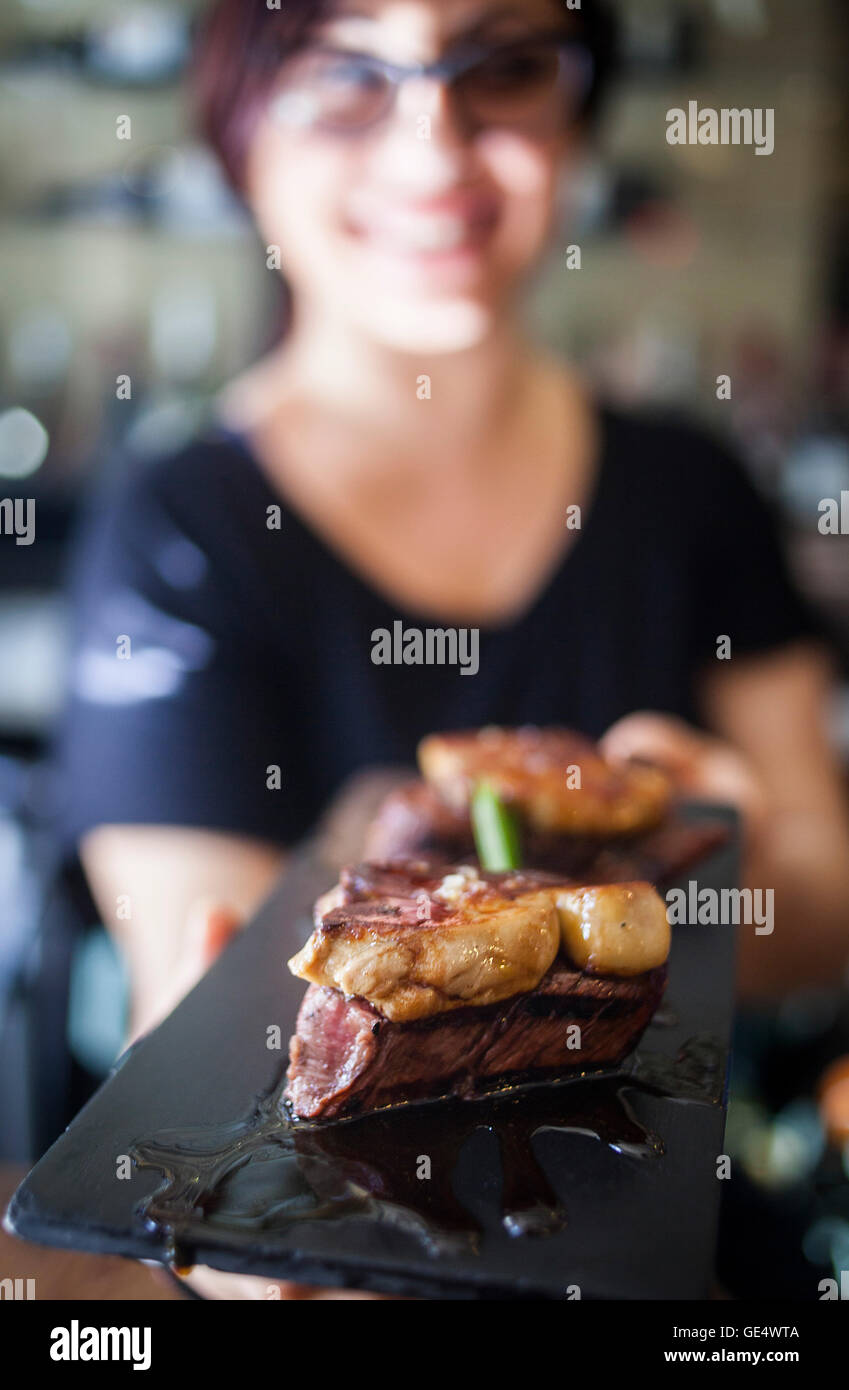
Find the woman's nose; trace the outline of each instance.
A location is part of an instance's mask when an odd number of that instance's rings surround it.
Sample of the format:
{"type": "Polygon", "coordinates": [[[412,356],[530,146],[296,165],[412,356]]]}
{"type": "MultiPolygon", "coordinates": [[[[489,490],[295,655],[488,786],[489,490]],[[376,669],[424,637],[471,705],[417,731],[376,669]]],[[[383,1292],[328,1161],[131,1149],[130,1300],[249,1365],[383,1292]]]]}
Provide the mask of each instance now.
{"type": "Polygon", "coordinates": [[[445,83],[432,78],[416,78],[403,83],[399,89],[395,109],[381,132],[375,152],[377,167],[380,174],[402,184],[407,192],[419,196],[431,196],[456,183],[469,158],[469,135],[455,99],[445,83]]]}

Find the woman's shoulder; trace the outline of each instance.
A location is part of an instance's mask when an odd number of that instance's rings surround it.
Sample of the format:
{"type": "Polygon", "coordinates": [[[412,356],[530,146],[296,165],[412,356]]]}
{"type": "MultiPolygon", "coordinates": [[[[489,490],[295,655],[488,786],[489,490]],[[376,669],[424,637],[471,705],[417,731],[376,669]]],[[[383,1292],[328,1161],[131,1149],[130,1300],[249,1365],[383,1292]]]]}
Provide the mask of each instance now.
{"type": "Polygon", "coordinates": [[[765,518],[771,508],[756,486],[733,441],[719,430],[693,420],[681,412],[659,408],[631,410],[606,405],[601,408],[605,424],[606,461],[630,507],[637,509],[641,506],[656,517],[665,512],[677,514],[687,513],[693,526],[712,530],[730,519],[742,521],[756,514],[765,518]]]}
{"type": "Polygon", "coordinates": [[[174,576],[179,588],[180,575],[204,571],[222,584],[245,585],[245,575],[283,577],[298,558],[293,553],[293,529],[287,525],[282,502],[273,492],[242,439],[215,424],[166,449],[124,449],[114,456],[88,498],[78,522],[68,578],[74,584],[104,589],[149,587],[174,576]],[[288,543],[280,545],[281,532],[288,543]]]}
{"type": "Polygon", "coordinates": [[[82,520],[82,535],[95,533],[100,539],[143,548],[151,534],[174,529],[213,550],[224,540],[231,549],[241,536],[256,543],[274,528],[281,529],[283,504],[270,487],[246,444],[239,436],[214,423],[169,448],[119,448],[90,494],[82,520]],[[277,522],[270,516],[276,508],[277,522]]]}
{"type": "Polygon", "coordinates": [[[99,495],[107,504],[132,505],[146,500],[180,510],[225,511],[240,497],[265,494],[268,490],[248,447],[238,435],[217,424],[209,424],[188,437],[167,447],[126,448],[119,450],[99,495]]]}
{"type": "Polygon", "coordinates": [[[630,409],[603,402],[600,409],[607,428],[607,439],[610,450],[643,471],[675,476],[701,484],[711,477],[745,474],[732,441],[717,429],[695,420],[680,410],[657,407],[630,409]]]}

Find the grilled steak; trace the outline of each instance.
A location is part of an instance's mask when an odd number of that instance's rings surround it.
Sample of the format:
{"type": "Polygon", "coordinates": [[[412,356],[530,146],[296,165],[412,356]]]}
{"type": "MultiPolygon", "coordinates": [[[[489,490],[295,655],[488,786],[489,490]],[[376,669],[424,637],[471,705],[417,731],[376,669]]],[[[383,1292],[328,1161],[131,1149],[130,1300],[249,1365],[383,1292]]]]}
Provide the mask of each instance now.
{"type": "Polygon", "coordinates": [[[374,860],[421,856],[457,863],[477,863],[469,809],[469,793],[478,780],[485,779],[513,809],[519,823],[523,862],[537,869],[597,883],[631,880],[669,881],[729,835],[722,825],[693,826],[675,815],[668,778],[656,769],[638,765],[619,767],[605,762],[590,739],[563,729],[527,727],[513,730],[498,728],[430,736],[421,743],[418,756],[424,779],[411,780],[393,789],[383,800],[366,834],[365,855],[374,860]],[[580,786],[572,786],[575,768],[580,770],[580,786]]]}
{"type": "Polygon", "coordinates": [[[291,1043],[287,1101],[301,1118],[336,1118],[392,1104],[451,1093],[465,1095],[523,1075],[544,1076],[616,1064],[635,1044],[659,1002],[665,983],[670,934],[663,902],[646,882],[582,886],[537,870],[486,874],[467,866],[434,865],[426,860],[357,865],[344,871],[339,884],[316,902],[316,928],[289,968],[310,982],[291,1043]]]}
{"type": "Polygon", "coordinates": [[[287,1100],[296,1116],[312,1119],[337,1119],[404,1102],[448,1095],[472,1096],[511,1082],[557,1076],[615,1065],[633,1049],[660,1002],[666,984],[666,966],[629,978],[595,976],[578,971],[560,954],[537,988],[495,1005],[463,1008],[411,1023],[393,1023],[362,999],[348,999],[335,989],[311,985],[306,994],[291,1043],[287,1100]]]}
{"type": "Polygon", "coordinates": [[[365,846],[365,857],[370,860],[385,860],[417,855],[440,856],[451,862],[470,862],[475,854],[474,839],[468,809],[454,810],[443,802],[436,790],[423,781],[413,779],[388,792],[368,829],[365,846]]]}
{"type": "MultiPolygon", "coordinates": [[[[729,830],[718,822],[696,825],[686,822],[672,809],[660,826],[635,833],[610,837],[538,830],[522,822],[521,835],[524,863],[559,876],[578,877],[598,883],[630,880],[671,881],[728,838],[729,830]]],[[[377,860],[424,856],[434,861],[478,863],[469,813],[450,809],[442,802],[436,790],[423,781],[412,780],[392,790],[383,801],[368,830],[365,845],[366,858],[377,860]]]]}

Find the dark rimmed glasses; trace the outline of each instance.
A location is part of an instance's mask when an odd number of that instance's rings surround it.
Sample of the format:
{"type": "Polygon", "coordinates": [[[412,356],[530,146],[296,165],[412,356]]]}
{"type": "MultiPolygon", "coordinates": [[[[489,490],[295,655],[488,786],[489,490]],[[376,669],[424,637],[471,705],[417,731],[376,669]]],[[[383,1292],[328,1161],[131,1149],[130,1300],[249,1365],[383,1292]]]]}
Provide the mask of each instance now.
{"type": "Polygon", "coordinates": [[[410,81],[435,80],[447,85],[466,124],[473,128],[504,127],[538,137],[553,135],[580,117],[591,89],[594,67],[591,53],[585,45],[558,31],[495,45],[465,44],[433,63],[403,66],[373,55],[317,44],[298,52],[285,64],[271,110],[275,119],[290,127],[336,135],[352,135],[372,129],[391,115],[400,85],[410,81]]]}

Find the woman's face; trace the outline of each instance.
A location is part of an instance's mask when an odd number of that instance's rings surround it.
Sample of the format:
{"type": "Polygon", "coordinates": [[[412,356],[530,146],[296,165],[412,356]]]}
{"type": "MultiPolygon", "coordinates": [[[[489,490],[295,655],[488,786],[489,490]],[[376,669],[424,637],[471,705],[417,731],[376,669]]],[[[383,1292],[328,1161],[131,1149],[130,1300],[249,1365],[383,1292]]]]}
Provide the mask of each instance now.
{"type": "MultiPolygon", "coordinates": [[[[301,316],[330,314],[376,341],[409,351],[454,352],[484,339],[522,277],[543,251],[552,223],[559,169],[569,148],[559,87],[529,67],[528,91],[472,80],[455,91],[432,79],[416,77],[402,84],[385,116],[358,129],[333,129],[302,114],[333,105],[338,80],[343,103],[351,100],[345,60],[316,58],[317,43],[406,65],[437,62],[467,43],[503,44],[564,29],[569,16],[556,0],[351,0],[342,0],[311,38],[310,47],[287,64],[252,140],[247,169],[247,192],[265,242],[280,248],[282,266],[301,316]]],[[[558,62],[554,50],[536,49],[540,65],[558,62]]]]}

